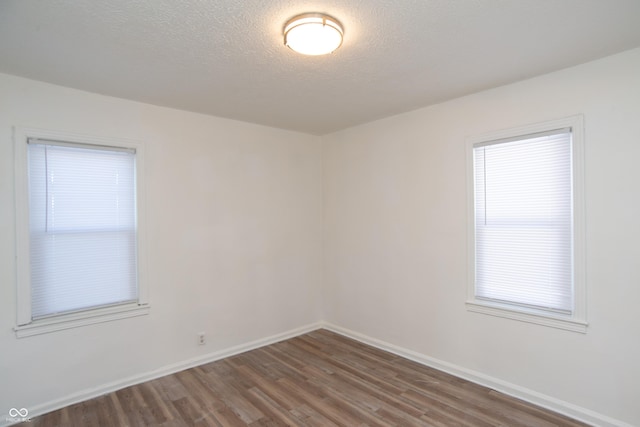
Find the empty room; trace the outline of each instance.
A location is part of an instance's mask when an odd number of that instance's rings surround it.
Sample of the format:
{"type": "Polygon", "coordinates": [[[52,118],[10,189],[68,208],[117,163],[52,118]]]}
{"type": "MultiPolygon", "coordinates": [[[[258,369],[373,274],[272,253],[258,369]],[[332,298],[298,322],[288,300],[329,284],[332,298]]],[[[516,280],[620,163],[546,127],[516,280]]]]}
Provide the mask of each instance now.
{"type": "Polygon", "coordinates": [[[640,0],[0,0],[0,426],[532,426],[640,426],[640,166],[640,0]]]}

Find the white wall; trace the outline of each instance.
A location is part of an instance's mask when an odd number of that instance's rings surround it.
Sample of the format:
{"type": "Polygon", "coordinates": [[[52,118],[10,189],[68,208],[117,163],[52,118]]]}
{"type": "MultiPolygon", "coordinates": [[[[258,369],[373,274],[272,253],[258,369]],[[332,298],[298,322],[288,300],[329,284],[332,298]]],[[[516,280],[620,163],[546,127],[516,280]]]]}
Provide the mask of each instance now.
{"type": "Polygon", "coordinates": [[[640,338],[636,305],[640,298],[640,226],[640,166],[640,49],[584,65],[357,127],[321,138],[107,97],[0,74],[0,416],[10,407],[44,408],[56,400],[241,345],[326,320],[340,328],[393,345],[596,412],[594,419],[609,417],[640,426],[640,338]],[[17,340],[11,328],[15,325],[15,236],[12,125],[135,139],[147,144],[147,191],[148,255],[152,310],[150,315],[17,340]],[[467,312],[464,307],[466,284],[466,180],[464,142],[465,136],[577,114],[586,115],[587,265],[589,330],[586,335],[467,312]],[[195,333],[205,330],[209,343],[203,347],[195,346],[195,333]]]}
{"type": "Polygon", "coordinates": [[[0,74],[0,424],[10,407],[45,408],[52,401],[188,360],[315,323],[321,319],[322,193],[321,141],[318,137],[116,99],[0,74]],[[18,340],[11,328],[15,325],[15,229],[12,125],[50,129],[100,136],[134,139],[146,143],[146,200],[151,314],[18,340]],[[196,332],[206,331],[208,344],[196,346],[196,332]]]}
{"type": "Polygon", "coordinates": [[[572,404],[633,425],[640,425],[640,321],[638,315],[640,290],[640,49],[591,63],[324,136],[325,292],[327,321],[348,330],[572,404]],[[588,318],[590,325],[586,335],[466,311],[467,245],[465,142],[467,136],[579,114],[584,114],[586,134],[586,186],[588,318]]]}

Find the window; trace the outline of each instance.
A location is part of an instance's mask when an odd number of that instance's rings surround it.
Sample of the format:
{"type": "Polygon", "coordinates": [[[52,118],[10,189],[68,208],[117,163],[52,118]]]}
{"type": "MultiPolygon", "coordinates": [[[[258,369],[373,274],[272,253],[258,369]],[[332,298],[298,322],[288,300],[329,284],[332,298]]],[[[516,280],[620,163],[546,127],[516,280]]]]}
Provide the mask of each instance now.
{"type": "Polygon", "coordinates": [[[18,322],[16,330],[19,337],[92,323],[143,314],[147,308],[140,274],[140,205],[138,196],[142,148],[138,145],[63,136],[28,130],[17,134],[16,177],[19,215],[18,238],[19,243],[18,322]]]}
{"type": "Polygon", "coordinates": [[[472,170],[470,188],[473,199],[470,204],[470,253],[471,275],[468,305],[470,310],[578,331],[586,332],[582,251],[582,149],[581,116],[568,119],[514,130],[471,140],[469,148],[470,166],[472,170]]]}

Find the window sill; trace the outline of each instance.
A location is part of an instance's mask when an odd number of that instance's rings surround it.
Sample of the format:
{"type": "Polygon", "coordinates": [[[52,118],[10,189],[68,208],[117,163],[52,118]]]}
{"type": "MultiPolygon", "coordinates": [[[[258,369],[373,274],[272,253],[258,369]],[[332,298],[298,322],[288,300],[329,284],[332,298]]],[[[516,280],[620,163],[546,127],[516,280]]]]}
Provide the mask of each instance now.
{"type": "Polygon", "coordinates": [[[29,324],[13,327],[17,338],[21,338],[89,325],[127,318],[145,315],[149,313],[149,305],[127,304],[116,306],[96,309],[63,315],[37,320],[29,324]]]}
{"type": "Polygon", "coordinates": [[[580,320],[573,318],[550,314],[533,310],[529,311],[504,304],[486,302],[477,301],[467,301],[466,304],[468,311],[521,321],[559,329],[582,333],[586,333],[588,325],[586,321],[580,320]]]}

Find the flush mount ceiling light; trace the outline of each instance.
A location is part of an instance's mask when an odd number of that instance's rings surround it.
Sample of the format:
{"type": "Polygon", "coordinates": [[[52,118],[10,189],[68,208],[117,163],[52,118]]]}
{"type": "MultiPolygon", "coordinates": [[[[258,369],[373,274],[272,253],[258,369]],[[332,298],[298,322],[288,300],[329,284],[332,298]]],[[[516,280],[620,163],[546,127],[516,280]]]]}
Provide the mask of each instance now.
{"type": "Polygon", "coordinates": [[[284,42],[286,46],[299,53],[307,55],[322,55],[331,53],[337,49],[342,44],[343,36],[343,30],[341,24],[334,18],[325,14],[315,13],[306,13],[293,18],[286,23],[284,29],[284,42]]]}

